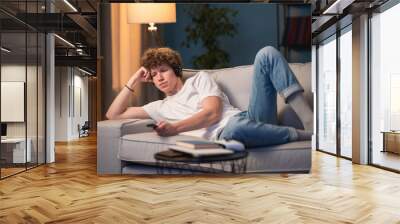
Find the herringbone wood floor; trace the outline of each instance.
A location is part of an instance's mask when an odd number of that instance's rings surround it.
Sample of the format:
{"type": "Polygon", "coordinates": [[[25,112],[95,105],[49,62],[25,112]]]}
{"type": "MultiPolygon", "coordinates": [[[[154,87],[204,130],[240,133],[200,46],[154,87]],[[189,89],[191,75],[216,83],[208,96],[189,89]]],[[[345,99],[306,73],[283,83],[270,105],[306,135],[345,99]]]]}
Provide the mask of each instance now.
{"type": "Polygon", "coordinates": [[[183,177],[149,176],[116,176],[100,177],[96,175],[96,139],[92,137],[65,144],[56,144],[56,163],[40,167],[7,179],[0,181],[0,223],[174,223],[353,223],[400,223],[400,175],[372,167],[355,165],[348,161],[318,152],[313,152],[313,168],[311,174],[266,174],[235,176],[187,176],[183,177]]]}

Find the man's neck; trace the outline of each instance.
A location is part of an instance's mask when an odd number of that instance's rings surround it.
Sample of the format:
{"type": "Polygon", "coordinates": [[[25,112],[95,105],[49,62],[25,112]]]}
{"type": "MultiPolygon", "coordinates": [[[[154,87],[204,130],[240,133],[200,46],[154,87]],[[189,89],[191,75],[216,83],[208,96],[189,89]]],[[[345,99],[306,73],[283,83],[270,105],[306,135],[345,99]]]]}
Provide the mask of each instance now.
{"type": "Polygon", "coordinates": [[[178,80],[174,89],[171,91],[165,94],[168,96],[170,96],[174,95],[181,90],[183,86],[183,82],[182,79],[178,79],[178,80]]]}

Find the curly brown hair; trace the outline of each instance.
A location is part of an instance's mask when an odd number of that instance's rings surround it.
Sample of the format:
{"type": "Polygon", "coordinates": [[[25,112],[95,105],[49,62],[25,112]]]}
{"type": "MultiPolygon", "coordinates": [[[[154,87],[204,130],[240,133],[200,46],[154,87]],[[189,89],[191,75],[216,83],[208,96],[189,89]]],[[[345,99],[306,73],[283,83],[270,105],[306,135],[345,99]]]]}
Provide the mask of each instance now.
{"type": "Polygon", "coordinates": [[[151,48],[145,51],[141,59],[141,65],[147,69],[149,70],[152,68],[159,66],[163,64],[166,64],[171,67],[174,71],[176,76],[178,77],[182,77],[182,60],[180,55],[178,52],[166,47],[161,47],[163,48],[151,48]]]}

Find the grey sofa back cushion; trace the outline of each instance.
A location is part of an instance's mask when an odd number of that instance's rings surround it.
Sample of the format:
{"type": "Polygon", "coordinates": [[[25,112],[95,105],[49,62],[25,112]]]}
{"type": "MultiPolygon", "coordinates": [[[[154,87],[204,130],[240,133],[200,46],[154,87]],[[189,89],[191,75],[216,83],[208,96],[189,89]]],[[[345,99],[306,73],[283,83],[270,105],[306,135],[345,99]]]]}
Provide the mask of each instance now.
{"type": "MultiPolygon", "coordinates": [[[[253,65],[243,65],[245,66],[240,66],[229,68],[210,70],[206,70],[214,79],[230,100],[231,104],[241,110],[247,110],[249,102],[251,84],[253,73],[253,65]]],[[[311,78],[311,63],[291,63],[289,65],[304,89],[306,98],[312,107],[311,78]]],[[[292,110],[289,106],[285,104],[282,98],[278,95],[277,103],[278,111],[278,117],[280,125],[291,126],[302,129],[302,125],[296,114],[292,110]]],[[[194,75],[200,70],[184,69],[183,74],[184,79],[185,79],[194,75]]]]}

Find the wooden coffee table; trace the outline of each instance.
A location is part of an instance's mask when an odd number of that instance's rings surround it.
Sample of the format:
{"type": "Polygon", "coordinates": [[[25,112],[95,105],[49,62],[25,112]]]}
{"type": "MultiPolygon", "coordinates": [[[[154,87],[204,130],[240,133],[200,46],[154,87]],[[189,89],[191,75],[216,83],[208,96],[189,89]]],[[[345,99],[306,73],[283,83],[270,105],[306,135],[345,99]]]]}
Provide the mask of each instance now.
{"type": "Polygon", "coordinates": [[[179,173],[183,173],[185,171],[189,171],[193,173],[226,173],[241,174],[246,172],[247,161],[248,151],[242,151],[227,155],[211,156],[197,157],[193,157],[188,154],[177,152],[173,152],[177,155],[171,157],[165,155],[165,151],[154,154],[154,157],[156,161],[157,167],[157,173],[162,174],[171,174],[175,169],[179,173]]]}

